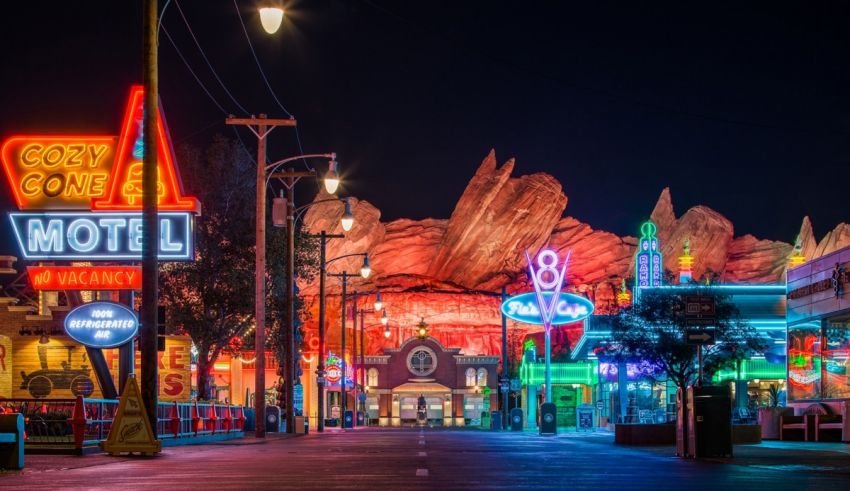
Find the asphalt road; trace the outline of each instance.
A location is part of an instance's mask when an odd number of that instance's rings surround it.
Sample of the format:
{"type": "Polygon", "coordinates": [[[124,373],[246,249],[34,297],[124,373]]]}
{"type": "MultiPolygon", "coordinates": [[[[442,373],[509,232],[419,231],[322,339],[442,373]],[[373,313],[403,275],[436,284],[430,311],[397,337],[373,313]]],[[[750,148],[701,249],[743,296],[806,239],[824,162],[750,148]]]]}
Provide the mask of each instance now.
{"type": "Polygon", "coordinates": [[[418,430],[362,429],[288,438],[273,438],[263,443],[250,439],[200,446],[168,448],[158,457],[110,457],[103,455],[81,457],[27,456],[30,466],[23,472],[0,475],[0,488],[35,489],[321,489],[408,490],[431,489],[590,489],[715,490],[850,489],[850,445],[819,446],[813,451],[791,445],[737,447],[735,460],[684,461],[671,455],[672,449],[613,446],[610,435],[590,434],[541,437],[535,434],[497,433],[467,430],[418,430]]]}

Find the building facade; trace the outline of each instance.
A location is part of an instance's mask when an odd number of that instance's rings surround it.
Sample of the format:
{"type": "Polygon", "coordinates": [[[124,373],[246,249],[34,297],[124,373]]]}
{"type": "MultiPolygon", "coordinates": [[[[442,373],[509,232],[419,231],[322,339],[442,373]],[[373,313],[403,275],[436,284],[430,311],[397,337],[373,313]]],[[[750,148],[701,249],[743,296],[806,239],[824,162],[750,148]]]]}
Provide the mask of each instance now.
{"type": "Polygon", "coordinates": [[[431,337],[410,337],[397,348],[385,348],[382,355],[365,357],[366,398],[365,406],[369,423],[384,426],[399,426],[416,423],[420,397],[425,399],[427,424],[437,426],[460,426],[481,424],[482,413],[489,413],[491,408],[497,408],[498,368],[499,360],[498,356],[472,356],[462,354],[459,348],[447,348],[431,337]]]}

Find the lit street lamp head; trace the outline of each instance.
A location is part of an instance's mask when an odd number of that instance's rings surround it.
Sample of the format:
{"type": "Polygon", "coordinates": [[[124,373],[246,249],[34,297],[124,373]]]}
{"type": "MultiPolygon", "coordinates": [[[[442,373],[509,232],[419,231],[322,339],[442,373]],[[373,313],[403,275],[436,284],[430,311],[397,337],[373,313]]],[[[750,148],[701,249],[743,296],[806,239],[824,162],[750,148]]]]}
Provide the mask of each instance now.
{"type": "Polygon", "coordinates": [[[259,9],[261,23],[265,31],[270,34],[276,33],[280,27],[284,16],[284,11],[282,8],[275,6],[266,6],[259,9]]]}
{"type": "Polygon", "coordinates": [[[328,170],[324,178],[324,182],[325,188],[328,194],[334,194],[337,190],[340,183],[340,180],[337,169],[337,162],[334,160],[330,160],[328,170]]]}
{"type": "Polygon", "coordinates": [[[350,231],[353,226],[354,222],[354,216],[351,209],[350,201],[347,198],[345,201],[345,209],[341,219],[341,224],[344,231],[350,231]]]}
{"type": "Polygon", "coordinates": [[[383,306],[382,298],[380,292],[377,292],[376,299],[374,303],[374,310],[377,311],[381,311],[383,306]]]}
{"type": "Polygon", "coordinates": [[[380,322],[385,325],[387,325],[389,320],[385,308],[382,313],[382,318],[381,316],[380,322]]]}
{"type": "Polygon", "coordinates": [[[391,336],[391,332],[389,327],[387,324],[387,328],[386,326],[384,332],[384,337],[387,338],[388,338],[391,336]]]}
{"type": "Polygon", "coordinates": [[[364,257],[363,264],[362,264],[360,272],[363,279],[367,279],[371,273],[371,268],[369,262],[368,254],[367,253],[364,257]]]}

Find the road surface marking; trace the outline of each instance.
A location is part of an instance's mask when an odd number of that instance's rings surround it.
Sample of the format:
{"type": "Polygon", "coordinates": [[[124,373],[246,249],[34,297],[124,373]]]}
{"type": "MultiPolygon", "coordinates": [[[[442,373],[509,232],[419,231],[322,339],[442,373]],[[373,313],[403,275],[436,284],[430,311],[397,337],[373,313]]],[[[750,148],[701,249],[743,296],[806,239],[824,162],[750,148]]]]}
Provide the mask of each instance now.
{"type": "Polygon", "coordinates": [[[418,451],[418,456],[421,457],[425,457],[427,456],[427,452],[421,451],[419,453],[418,451]]]}
{"type": "Polygon", "coordinates": [[[419,477],[428,477],[429,473],[428,469],[423,469],[421,468],[416,470],[416,476],[419,477]]]}

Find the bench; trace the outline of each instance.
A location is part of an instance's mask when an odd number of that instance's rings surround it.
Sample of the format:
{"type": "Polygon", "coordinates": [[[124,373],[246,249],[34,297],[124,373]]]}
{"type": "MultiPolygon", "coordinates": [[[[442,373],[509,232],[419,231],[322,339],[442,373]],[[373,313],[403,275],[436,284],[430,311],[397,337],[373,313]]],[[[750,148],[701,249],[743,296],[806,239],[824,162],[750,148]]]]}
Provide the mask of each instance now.
{"type": "Polygon", "coordinates": [[[844,442],[850,441],[850,402],[843,402],[841,406],[841,414],[837,415],[815,415],[815,420],[814,424],[815,430],[815,441],[820,441],[820,434],[822,430],[836,430],[840,431],[840,440],[844,442]]]}
{"type": "Polygon", "coordinates": [[[804,410],[801,415],[784,415],[780,416],[780,440],[786,440],[786,431],[791,430],[803,430],[803,441],[812,441],[816,439],[816,416],[830,415],[829,407],[822,404],[812,404],[804,410]]]}
{"type": "Polygon", "coordinates": [[[24,465],[24,422],[23,415],[18,413],[11,414],[0,414],[0,468],[7,469],[23,469],[24,465]]]}

